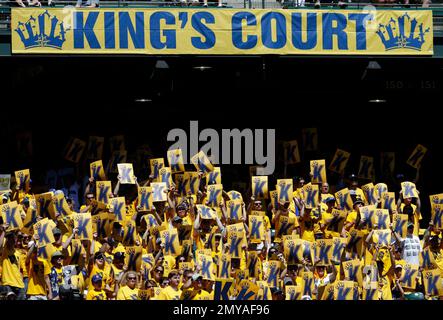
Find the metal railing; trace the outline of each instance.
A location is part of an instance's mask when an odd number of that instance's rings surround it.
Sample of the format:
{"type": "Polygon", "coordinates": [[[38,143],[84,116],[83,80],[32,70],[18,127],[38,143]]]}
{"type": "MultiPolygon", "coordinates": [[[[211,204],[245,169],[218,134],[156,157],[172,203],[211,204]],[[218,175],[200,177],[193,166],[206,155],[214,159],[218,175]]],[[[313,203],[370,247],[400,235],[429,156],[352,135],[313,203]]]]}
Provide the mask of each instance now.
{"type": "MultiPolygon", "coordinates": [[[[303,7],[299,6],[300,0],[223,0],[223,4],[224,8],[248,9],[310,9],[314,8],[314,1],[304,3],[303,7]]],[[[156,1],[117,0],[116,0],[114,1],[100,1],[100,8],[187,8],[192,9],[198,8],[203,6],[203,0],[199,2],[195,3],[190,0],[156,1]]],[[[401,3],[373,3],[366,0],[358,1],[352,3],[348,3],[346,9],[353,10],[360,10],[368,6],[373,6],[378,9],[389,9],[393,10],[398,9],[418,10],[422,9],[421,3],[410,3],[407,7],[401,3]]],[[[7,1],[0,0],[0,35],[10,35],[10,28],[11,14],[10,12],[11,4],[16,2],[13,0],[7,1]]],[[[434,31],[438,31],[439,35],[443,35],[443,0],[435,0],[428,7],[434,11],[434,31]]],[[[321,6],[322,9],[339,9],[338,3],[331,0],[324,0],[321,6]]],[[[68,6],[74,6],[77,1],[68,1],[64,0],[60,1],[54,0],[55,8],[62,8],[68,6]]],[[[218,2],[213,0],[208,0],[208,7],[212,9],[222,9],[217,7],[218,2]]]]}

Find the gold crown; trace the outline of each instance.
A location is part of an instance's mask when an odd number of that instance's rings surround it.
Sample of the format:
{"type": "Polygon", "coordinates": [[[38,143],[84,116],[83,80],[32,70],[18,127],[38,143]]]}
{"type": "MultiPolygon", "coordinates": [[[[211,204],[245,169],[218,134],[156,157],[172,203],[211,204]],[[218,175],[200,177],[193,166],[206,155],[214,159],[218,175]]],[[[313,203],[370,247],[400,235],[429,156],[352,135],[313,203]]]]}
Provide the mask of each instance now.
{"type": "Polygon", "coordinates": [[[338,289],[346,287],[345,286],[344,282],[340,281],[339,281],[336,286],[337,288],[338,289]]]}

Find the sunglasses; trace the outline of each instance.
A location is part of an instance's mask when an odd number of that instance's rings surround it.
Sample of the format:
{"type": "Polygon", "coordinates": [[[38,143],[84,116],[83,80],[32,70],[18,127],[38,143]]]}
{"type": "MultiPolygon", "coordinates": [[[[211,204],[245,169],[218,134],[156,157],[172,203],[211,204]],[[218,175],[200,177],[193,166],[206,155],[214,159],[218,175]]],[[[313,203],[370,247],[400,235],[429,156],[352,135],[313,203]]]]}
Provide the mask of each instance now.
{"type": "Polygon", "coordinates": [[[128,277],[127,280],[136,280],[136,277],[128,277]]]}
{"type": "Polygon", "coordinates": [[[160,269],[156,269],[155,272],[160,273],[162,273],[164,271],[160,269]]]}

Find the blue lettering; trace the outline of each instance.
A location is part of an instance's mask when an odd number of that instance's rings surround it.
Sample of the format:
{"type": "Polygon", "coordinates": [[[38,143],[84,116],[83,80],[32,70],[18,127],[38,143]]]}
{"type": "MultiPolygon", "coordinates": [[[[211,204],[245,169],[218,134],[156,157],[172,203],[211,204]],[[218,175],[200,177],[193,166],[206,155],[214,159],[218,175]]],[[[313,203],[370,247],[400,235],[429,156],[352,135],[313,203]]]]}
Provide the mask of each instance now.
{"type": "Polygon", "coordinates": [[[304,42],[302,38],[303,32],[302,21],[302,17],[301,13],[292,13],[292,43],[295,48],[303,50],[308,50],[312,49],[316,46],[317,42],[317,13],[308,13],[307,16],[307,30],[306,28],[307,38],[304,42]]]}
{"type": "Polygon", "coordinates": [[[274,12],[270,12],[265,14],[264,15],[261,22],[262,41],[265,47],[272,49],[279,49],[285,46],[286,42],[286,19],[284,15],[280,13],[274,12]],[[276,41],[273,41],[272,36],[272,20],[275,20],[277,25],[277,29],[276,31],[277,37],[276,41]]]}
{"type": "Polygon", "coordinates": [[[239,213],[240,205],[236,204],[238,205],[231,205],[230,210],[231,208],[230,214],[230,218],[234,220],[239,220],[239,213]]]}
{"type": "Polygon", "coordinates": [[[333,36],[335,35],[338,40],[338,48],[341,50],[348,50],[347,39],[347,35],[344,30],[347,25],[347,20],[345,14],[335,13],[323,13],[323,48],[326,50],[333,50],[333,36]],[[333,23],[335,21],[337,25],[334,28],[333,23]]]}
{"type": "Polygon", "coordinates": [[[166,238],[165,239],[165,252],[167,252],[174,255],[176,253],[175,249],[173,245],[173,243],[177,235],[175,234],[164,237],[166,238]]]}
{"type": "Polygon", "coordinates": [[[352,288],[345,288],[339,287],[341,288],[338,288],[337,300],[346,300],[346,298],[349,293],[351,289],[352,288]]]}
{"type": "Polygon", "coordinates": [[[254,221],[252,222],[251,231],[251,238],[258,239],[260,239],[260,234],[259,229],[263,222],[261,221],[254,221]]]}
{"type": "Polygon", "coordinates": [[[145,47],[144,38],[145,40],[144,27],[144,12],[135,12],[135,17],[136,26],[135,30],[133,25],[128,12],[119,12],[119,28],[120,44],[120,48],[128,49],[128,33],[129,33],[135,49],[142,49],[145,47]]]}
{"type": "Polygon", "coordinates": [[[264,197],[264,193],[263,189],[266,182],[267,181],[261,181],[259,180],[255,182],[255,190],[254,197],[256,198],[260,197],[264,197]]]}
{"type": "Polygon", "coordinates": [[[214,291],[214,300],[230,300],[229,297],[229,291],[233,283],[234,282],[226,282],[216,281],[214,291]]]}
{"type": "Polygon", "coordinates": [[[83,235],[86,239],[88,236],[87,230],[86,228],[90,220],[89,218],[84,218],[82,217],[78,222],[78,235],[81,236],[83,235]]]}
{"type": "Polygon", "coordinates": [[[350,14],[349,16],[349,20],[354,20],[356,24],[356,46],[357,50],[366,50],[366,29],[365,24],[364,24],[366,20],[372,20],[372,14],[356,13],[354,14],[350,14]]]}
{"type": "Polygon", "coordinates": [[[223,261],[220,275],[221,278],[229,278],[230,276],[229,269],[230,271],[230,261],[223,261]]]}
{"type": "Polygon", "coordinates": [[[173,29],[168,30],[164,30],[161,36],[160,20],[164,20],[166,25],[173,25],[176,23],[175,18],[173,14],[168,12],[156,12],[151,15],[150,20],[150,40],[153,48],[158,49],[165,49],[163,48],[171,49],[176,49],[176,31],[173,29]],[[161,37],[162,35],[166,38],[165,41],[162,41],[161,37]]]}
{"type": "Polygon", "coordinates": [[[99,12],[89,12],[85,24],[83,14],[85,13],[81,11],[75,11],[74,14],[74,24],[77,28],[74,28],[74,49],[84,49],[84,38],[86,38],[91,49],[101,49],[100,45],[94,31],[94,27],[98,17],[99,12]]]}
{"type": "Polygon", "coordinates": [[[115,49],[115,21],[114,12],[106,12],[104,13],[105,27],[105,31],[104,29],[105,35],[105,48],[108,49],[115,49]]]}
{"type": "Polygon", "coordinates": [[[232,238],[229,250],[229,254],[234,257],[239,257],[239,245],[242,239],[240,238],[232,238]]]}
{"type": "Polygon", "coordinates": [[[192,37],[191,42],[194,47],[200,49],[209,49],[215,46],[216,38],[214,32],[210,29],[204,24],[203,25],[202,20],[209,24],[214,24],[215,20],[214,16],[208,12],[197,12],[192,17],[192,25],[195,30],[205,37],[206,41],[204,43],[200,37],[192,37]]]}
{"type": "Polygon", "coordinates": [[[242,20],[246,20],[247,26],[256,26],[256,16],[249,12],[238,12],[233,15],[232,20],[232,38],[233,44],[236,48],[241,49],[249,49],[254,48],[257,44],[257,35],[247,35],[246,40],[247,41],[243,41],[242,36],[242,20]]]}
{"type": "Polygon", "coordinates": [[[103,186],[103,187],[99,189],[98,201],[105,202],[103,203],[107,203],[109,199],[108,200],[108,195],[110,188],[109,186],[103,186]]]}

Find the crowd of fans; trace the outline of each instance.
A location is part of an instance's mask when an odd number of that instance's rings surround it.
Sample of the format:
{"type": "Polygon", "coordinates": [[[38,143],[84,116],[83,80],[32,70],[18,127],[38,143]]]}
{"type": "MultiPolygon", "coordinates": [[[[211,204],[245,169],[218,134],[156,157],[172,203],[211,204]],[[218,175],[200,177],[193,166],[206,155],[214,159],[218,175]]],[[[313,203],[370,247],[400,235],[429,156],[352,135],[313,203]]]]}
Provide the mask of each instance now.
{"type": "Polygon", "coordinates": [[[84,203],[80,206],[67,190],[50,190],[34,195],[30,171],[16,171],[16,180],[11,189],[2,193],[0,232],[0,292],[2,299],[57,300],[190,300],[236,299],[275,300],[346,300],[443,299],[443,250],[440,199],[438,195],[432,202],[429,222],[422,221],[422,197],[412,182],[395,195],[398,200],[386,206],[387,186],[362,189],[355,174],[349,177],[349,183],[332,194],[326,179],[296,177],[277,181],[274,191],[263,177],[251,175],[248,191],[223,190],[220,171],[209,163],[198,161],[193,172],[175,164],[153,166],[147,181],[138,181],[128,166],[112,183],[97,163],[91,165],[91,174],[84,192],[84,203]]]}

